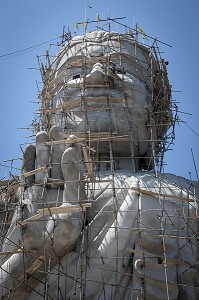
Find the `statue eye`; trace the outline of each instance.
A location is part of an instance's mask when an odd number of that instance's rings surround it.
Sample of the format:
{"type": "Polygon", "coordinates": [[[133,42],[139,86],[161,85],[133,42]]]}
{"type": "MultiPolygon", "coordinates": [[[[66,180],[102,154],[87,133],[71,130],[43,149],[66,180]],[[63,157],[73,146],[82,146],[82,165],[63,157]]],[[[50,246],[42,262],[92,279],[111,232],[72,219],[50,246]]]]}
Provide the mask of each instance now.
{"type": "Polygon", "coordinates": [[[121,69],[117,69],[116,72],[119,74],[126,74],[126,72],[125,71],[121,69]]]}
{"type": "Polygon", "coordinates": [[[72,79],[75,79],[80,78],[80,74],[75,74],[77,75],[73,75],[72,79]]]}
{"type": "Polygon", "coordinates": [[[158,260],[158,264],[162,264],[163,263],[163,259],[160,257],[158,257],[157,260],[158,260]]]}

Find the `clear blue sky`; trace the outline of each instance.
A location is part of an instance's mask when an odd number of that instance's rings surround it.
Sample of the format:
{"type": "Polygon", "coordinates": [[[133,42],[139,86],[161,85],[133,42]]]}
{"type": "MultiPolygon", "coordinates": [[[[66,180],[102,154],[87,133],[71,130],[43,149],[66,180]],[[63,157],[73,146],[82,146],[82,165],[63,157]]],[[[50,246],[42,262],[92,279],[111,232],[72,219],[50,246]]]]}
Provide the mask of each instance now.
{"type": "MultiPolygon", "coordinates": [[[[87,5],[87,16],[90,20],[95,19],[98,12],[101,18],[107,18],[109,11],[111,17],[126,17],[125,24],[131,27],[136,22],[147,34],[172,45],[172,48],[159,45],[163,58],[169,61],[168,69],[170,82],[173,90],[182,92],[173,92],[173,99],[179,101],[178,105],[180,111],[192,114],[179,114],[180,118],[188,125],[181,123],[176,126],[176,139],[172,149],[165,157],[167,164],[164,172],[170,172],[190,179],[189,171],[192,178],[197,179],[191,152],[192,147],[196,163],[199,173],[199,159],[198,155],[199,143],[199,138],[189,127],[199,134],[198,123],[199,108],[198,89],[199,84],[198,79],[199,19],[199,0],[188,1],[182,0],[144,0],[140,1],[128,0],[116,1],[110,0],[88,0],[87,5]]],[[[31,124],[37,105],[31,102],[37,101],[37,91],[36,80],[41,81],[39,70],[31,70],[27,68],[38,68],[36,56],[44,54],[50,43],[44,45],[16,55],[0,57],[1,107],[1,116],[0,120],[1,132],[0,163],[6,165],[10,165],[11,161],[3,162],[12,158],[20,158],[22,154],[19,144],[30,143],[32,131],[16,128],[26,128],[31,124]]],[[[80,22],[84,20],[85,10],[85,1],[80,0],[68,1],[36,0],[32,1],[24,0],[13,1],[7,0],[0,3],[0,34],[1,38],[0,55],[4,55],[15,51],[33,46],[58,37],[62,34],[63,26],[70,27],[72,34],[75,30],[75,22],[80,22]]],[[[9,176],[9,169],[0,166],[0,179],[9,176]]],[[[20,167],[20,161],[14,161],[14,166],[20,167]]],[[[113,30],[123,30],[114,26],[113,30]]],[[[80,28],[77,33],[83,33],[80,28]]]]}

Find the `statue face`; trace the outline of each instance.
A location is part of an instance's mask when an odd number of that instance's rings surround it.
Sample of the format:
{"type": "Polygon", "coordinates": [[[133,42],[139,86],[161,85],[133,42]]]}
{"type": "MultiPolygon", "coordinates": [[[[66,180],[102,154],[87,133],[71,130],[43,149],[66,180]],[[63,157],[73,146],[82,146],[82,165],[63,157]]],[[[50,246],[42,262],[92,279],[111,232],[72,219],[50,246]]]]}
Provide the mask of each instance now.
{"type": "Polygon", "coordinates": [[[118,34],[99,31],[86,34],[85,42],[81,36],[74,37],[69,46],[66,46],[58,55],[52,66],[52,70],[49,84],[52,100],[52,105],[57,108],[70,109],[66,113],[58,112],[51,117],[51,125],[57,124],[66,130],[70,129],[74,132],[85,132],[89,131],[93,133],[108,132],[115,133],[119,135],[131,135],[134,142],[136,152],[142,155],[147,151],[149,136],[146,125],[147,118],[146,112],[146,108],[151,109],[150,73],[149,62],[149,51],[143,46],[137,46],[134,40],[127,35],[118,36],[118,34]]]}

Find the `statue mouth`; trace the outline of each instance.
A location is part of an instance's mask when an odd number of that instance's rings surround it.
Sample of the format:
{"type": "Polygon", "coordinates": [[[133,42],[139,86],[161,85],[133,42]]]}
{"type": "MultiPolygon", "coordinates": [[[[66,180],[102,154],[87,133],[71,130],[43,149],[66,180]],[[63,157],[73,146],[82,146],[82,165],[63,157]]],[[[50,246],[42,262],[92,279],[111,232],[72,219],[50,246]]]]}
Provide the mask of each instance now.
{"type": "Polygon", "coordinates": [[[70,104],[75,104],[71,106],[71,111],[77,111],[81,112],[82,109],[88,109],[92,108],[92,110],[97,109],[104,106],[111,107],[120,107],[124,106],[124,102],[125,98],[123,92],[117,89],[109,89],[108,92],[105,89],[101,88],[98,89],[90,87],[88,87],[84,90],[83,94],[79,89],[68,90],[65,97],[60,97],[62,98],[62,102],[57,102],[56,108],[57,107],[61,107],[64,105],[66,108],[70,106],[70,104]]]}
{"type": "Polygon", "coordinates": [[[119,132],[126,132],[129,126],[127,116],[131,119],[132,126],[135,127],[135,121],[138,120],[139,126],[144,127],[146,120],[145,112],[143,106],[141,110],[139,106],[139,100],[141,99],[134,98],[130,95],[125,93],[118,87],[115,89],[108,89],[101,87],[98,88],[94,87],[86,87],[83,92],[79,88],[70,86],[68,89],[61,91],[62,95],[65,91],[65,96],[58,98],[56,108],[60,108],[61,114],[56,117],[56,122],[53,123],[59,122],[60,126],[69,128],[74,130],[74,132],[82,132],[87,128],[93,132],[97,132],[100,130],[107,131],[111,130],[119,132]],[[67,122],[61,125],[61,116],[66,112],[67,114],[67,122]]]}

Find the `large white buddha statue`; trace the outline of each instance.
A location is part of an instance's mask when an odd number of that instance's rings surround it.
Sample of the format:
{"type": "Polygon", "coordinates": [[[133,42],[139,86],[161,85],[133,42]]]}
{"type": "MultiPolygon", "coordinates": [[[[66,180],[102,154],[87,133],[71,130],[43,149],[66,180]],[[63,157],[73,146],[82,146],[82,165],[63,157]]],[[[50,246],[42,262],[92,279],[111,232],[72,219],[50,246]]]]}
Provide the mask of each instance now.
{"type": "Polygon", "coordinates": [[[128,35],[102,31],[94,31],[82,36],[76,36],[62,49],[43,75],[44,85],[42,94],[41,121],[41,129],[36,136],[36,144],[28,147],[25,152],[20,180],[21,184],[16,193],[15,198],[16,205],[10,226],[5,230],[1,253],[1,262],[0,291],[1,299],[24,299],[28,300],[51,299],[102,299],[193,300],[198,298],[198,201],[199,189],[195,182],[170,174],[158,173],[156,165],[163,152],[165,134],[172,124],[170,89],[164,60],[157,61],[155,47],[147,47],[139,43],[128,35]]]}

